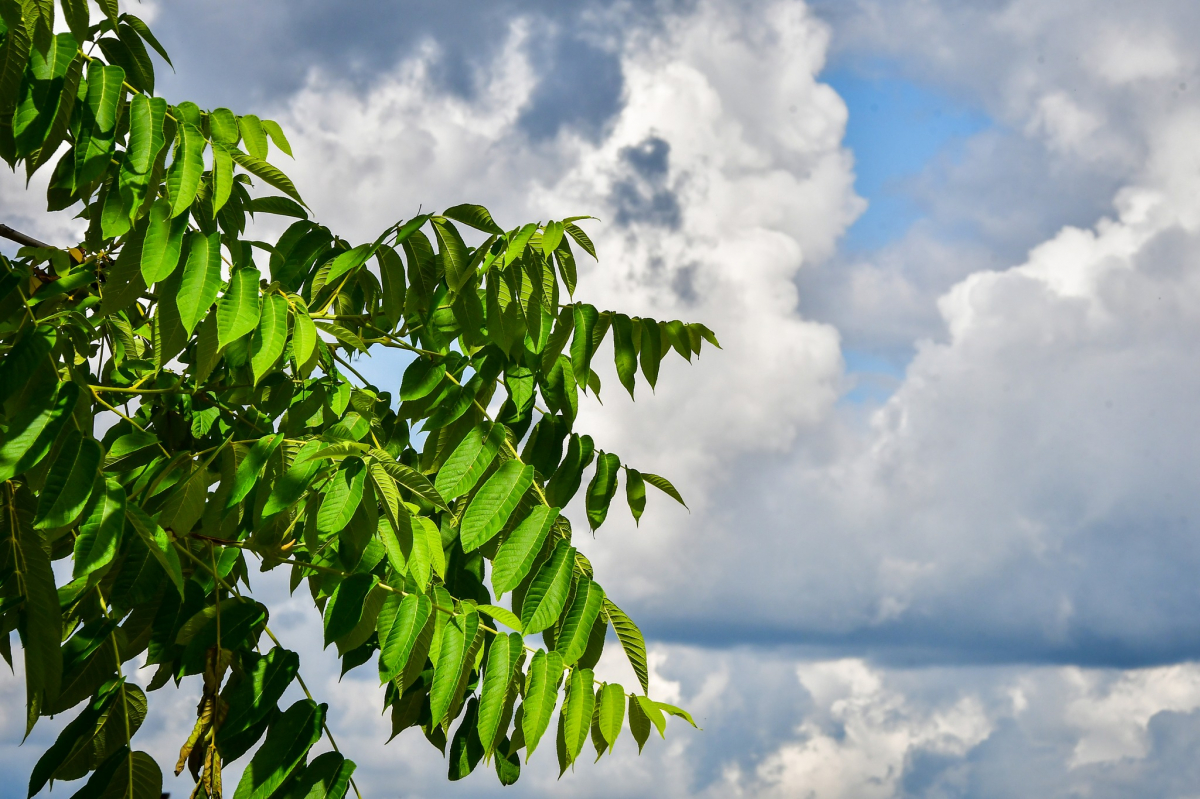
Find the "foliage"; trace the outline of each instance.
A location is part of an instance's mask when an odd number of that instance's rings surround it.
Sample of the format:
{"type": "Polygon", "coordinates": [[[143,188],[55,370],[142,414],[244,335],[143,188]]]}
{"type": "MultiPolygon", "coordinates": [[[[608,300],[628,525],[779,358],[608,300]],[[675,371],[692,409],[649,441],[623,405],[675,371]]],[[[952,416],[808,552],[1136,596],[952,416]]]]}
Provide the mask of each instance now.
{"type": "Polygon", "coordinates": [[[618,380],[632,396],[638,370],[653,388],[661,361],[672,349],[688,360],[716,338],[703,325],[630,317],[574,300],[577,250],[596,256],[578,217],[503,230],[481,206],[466,205],[401,221],[355,247],[312,219],[295,186],[270,159],[291,149],[278,123],[155,97],[152,52],[168,57],[144,23],[106,0],[93,20],[86,0],[61,0],[67,32],[55,33],[53,0],[0,0],[0,155],[16,170],[50,169],[47,210],[77,209],[88,231],[77,247],[25,246],[14,260],[0,259],[0,622],[0,651],[12,663],[9,632],[18,630],[25,661],[28,732],[43,715],[76,713],[31,774],[30,796],[57,780],[86,780],[75,796],[155,797],[162,783],[160,766],[130,741],[147,714],[148,695],[124,677],[122,665],[137,658],[156,668],[147,693],[194,674],[203,680],[197,719],[174,770],[190,769],[198,796],[220,796],[222,767],[254,751],[233,794],[238,799],[345,795],[355,765],[336,751],[307,760],[327,714],[301,680],[299,659],[271,633],[268,609],[250,594],[252,568],[289,570],[292,591],[306,585],[346,671],[375,660],[394,735],[415,726],[448,757],[451,780],[489,762],[507,785],[543,739],[560,704],[556,746],[561,770],[573,765],[590,735],[598,757],[611,750],[625,724],[641,748],[668,713],[692,721],[686,712],[593,677],[610,625],[647,693],[646,645],[636,625],[601,588],[562,511],[580,490],[592,531],[606,519],[623,469],[632,514],[641,517],[648,484],[683,502],[667,479],[635,470],[573,429],[582,394],[602,391],[592,359],[611,329],[618,380]],[[411,355],[396,394],[368,384],[351,363],[379,347],[411,355]],[[273,243],[246,239],[248,219],[264,214],[295,218],[273,243]],[[308,697],[281,709],[278,700],[294,681],[308,697]],[[69,559],[70,582],[57,585],[52,563],[69,559]]]}

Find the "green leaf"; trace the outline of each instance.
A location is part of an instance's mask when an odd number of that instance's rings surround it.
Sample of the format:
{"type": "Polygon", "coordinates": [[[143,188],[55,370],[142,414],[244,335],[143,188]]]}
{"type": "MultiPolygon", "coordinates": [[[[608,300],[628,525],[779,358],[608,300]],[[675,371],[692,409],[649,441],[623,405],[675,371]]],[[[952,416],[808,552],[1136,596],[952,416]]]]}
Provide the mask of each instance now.
{"type": "Polygon", "coordinates": [[[632,398],[634,396],[635,376],[637,365],[637,355],[634,347],[632,323],[631,319],[623,314],[612,314],[612,326],[614,337],[614,354],[616,370],[620,381],[627,390],[632,398]]]}
{"type": "Polygon", "coordinates": [[[24,601],[23,615],[25,664],[27,692],[27,737],[37,719],[58,697],[63,667],[60,646],[62,638],[62,617],[47,545],[41,537],[29,527],[24,514],[10,507],[6,512],[17,525],[17,529],[12,531],[14,563],[23,585],[24,601]]]}
{"type": "Polygon", "coordinates": [[[111,780],[103,792],[96,795],[101,799],[148,799],[162,795],[162,773],[157,763],[147,752],[136,751],[122,757],[121,762],[113,772],[111,780]]]}
{"type": "Polygon", "coordinates": [[[612,625],[644,692],[648,692],[648,662],[644,638],[639,628],[623,611],[610,600],[605,598],[603,602],[605,614],[612,625]]]}
{"type": "Polygon", "coordinates": [[[573,602],[566,614],[561,630],[558,632],[554,648],[562,655],[565,664],[572,665],[581,658],[587,648],[593,627],[602,609],[605,597],[603,589],[597,583],[586,577],[581,577],[578,581],[573,602]]]}
{"type": "MultiPolygon", "coordinates": [[[[26,385],[30,375],[40,366],[44,365],[44,361],[57,341],[56,331],[52,326],[43,324],[35,327],[27,327],[16,342],[0,361],[0,403],[6,402],[11,396],[26,385]]],[[[8,435],[12,437],[14,429],[10,424],[8,435]]]]}
{"type": "Polygon", "coordinates": [[[469,604],[465,612],[450,619],[443,633],[430,696],[431,718],[436,725],[453,718],[452,709],[461,699],[466,680],[472,667],[480,633],[477,613],[469,604]]]}
{"type": "Polygon", "coordinates": [[[171,205],[171,216],[176,217],[188,210],[196,196],[204,168],[203,154],[206,146],[206,141],[200,131],[186,122],[180,124],[178,130],[178,143],[176,147],[173,160],[166,177],[166,185],[171,205]]]}
{"type": "Polygon", "coordinates": [[[56,529],[72,525],[84,510],[91,495],[102,454],[100,444],[93,439],[84,437],[76,431],[70,431],[61,445],[57,456],[50,469],[38,501],[38,509],[35,521],[35,529],[56,529]]]}
{"type": "Polygon", "coordinates": [[[283,441],[283,434],[274,434],[259,439],[250,449],[239,465],[234,476],[233,484],[225,504],[225,511],[231,509],[244,500],[254,486],[267,462],[283,441]]]}
{"type": "Polygon", "coordinates": [[[65,726],[51,747],[44,752],[35,765],[30,776],[28,796],[32,797],[38,793],[73,752],[95,740],[95,733],[114,701],[116,684],[111,683],[101,688],[79,715],[65,726]]]}
{"type": "Polygon", "coordinates": [[[455,206],[444,211],[442,215],[484,232],[500,235],[504,234],[503,230],[495,223],[489,211],[481,205],[464,204],[455,206]]]}
{"type": "Polygon", "coordinates": [[[97,3],[109,22],[111,22],[114,27],[118,24],[119,18],[118,0],[97,0],[97,3]]]}
{"type": "Polygon", "coordinates": [[[518,617],[509,610],[499,606],[488,604],[481,604],[476,606],[479,611],[485,613],[498,622],[514,630],[518,633],[522,632],[523,628],[518,617]]]}
{"type": "Polygon", "coordinates": [[[197,231],[188,234],[188,255],[179,294],[176,298],[182,324],[190,337],[215,301],[221,280],[220,236],[216,233],[207,236],[197,231]]]}
{"type": "Polygon", "coordinates": [[[596,699],[593,690],[594,674],[591,669],[576,669],[571,672],[561,714],[560,732],[562,736],[566,764],[574,763],[586,742],[594,713],[596,699]]]}
{"type": "Polygon", "coordinates": [[[250,344],[251,364],[255,386],[273,368],[283,354],[287,337],[287,323],[288,305],[285,297],[273,292],[263,298],[261,314],[258,326],[255,330],[250,344]]]}
{"type": "Polygon", "coordinates": [[[452,742],[449,757],[449,767],[448,780],[453,781],[460,780],[469,775],[478,764],[484,754],[484,750],[478,736],[476,720],[478,707],[478,700],[471,698],[462,722],[457,730],[452,742]]]}
{"type": "MultiPolygon", "coordinates": [[[[307,207],[290,179],[281,170],[261,159],[235,149],[231,154],[235,162],[249,172],[303,205],[307,207]]],[[[245,137],[245,132],[243,128],[243,137],[245,137]]]]}
{"type": "Polygon", "coordinates": [[[294,322],[292,335],[293,349],[297,365],[303,366],[310,358],[316,346],[317,337],[315,325],[305,309],[297,306],[292,309],[294,322]]]}
{"type": "Polygon", "coordinates": [[[471,490],[494,460],[505,437],[505,428],[499,424],[490,425],[485,422],[473,428],[452,452],[436,475],[434,484],[439,494],[449,501],[471,490]]]}
{"type": "Polygon", "coordinates": [[[559,513],[559,509],[537,506],[516,528],[498,550],[492,567],[492,585],[497,596],[501,596],[516,587],[530,571],[559,513]]]}
{"type": "Polygon", "coordinates": [[[634,469],[626,467],[626,485],[627,501],[636,524],[645,510],[646,500],[645,482],[641,473],[634,469]]]}
{"type": "Polygon", "coordinates": [[[87,37],[87,33],[90,23],[87,0],[61,0],[64,17],[67,24],[77,41],[84,41],[87,37]]]}
{"type": "Polygon", "coordinates": [[[222,348],[255,329],[260,317],[259,286],[260,275],[257,269],[250,266],[233,270],[227,289],[217,302],[218,346],[222,348]]]}
{"type": "Polygon", "coordinates": [[[525,634],[534,634],[547,628],[556,622],[564,607],[570,589],[576,550],[565,541],[559,541],[550,557],[541,567],[535,576],[522,602],[521,619],[525,634]]]}
{"type": "MultiPolygon", "coordinates": [[[[160,198],[151,206],[141,250],[140,267],[143,280],[147,286],[166,280],[174,271],[178,264],[188,221],[188,215],[182,214],[172,219],[170,213],[170,204],[166,199],[160,198]]],[[[195,237],[202,234],[195,233],[191,242],[195,244],[195,237]]]]}
{"type": "Polygon", "coordinates": [[[620,463],[619,459],[615,454],[602,452],[597,456],[595,473],[587,489],[586,508],[590,527],[594,530],[601,526],[606,517],[611,502],[615,494],[620,463]]]}
{"type": "Polygon", "coordinates": [[[626,699],[622,685],[613,683],[604,685],[600,690],[599,705],[597,715],[597,725],[610,753],[613,749],[622,729],[625,713],[626,699]]]}
{"type": "Polygon", "coordinates": [[[574,321],[574,334],[571,344],[570,357],[576,381],[581,386],[586,387],[591,367],[591,362],[594,352],[593,336],[599,316],[598,312],[594,306],[578,303],[573,307],[574,321]]]}
{"type": "Polygon", "coordinates": [[[161,56],[166,63],[173,68],[173,65],[166,51],[158,41],[144,22],[137,17],[127,13],[121,15],[121,19],[124,21],[161,56]]]}
{"type": "Polygon", "coordinates": [[[647,473],[641,473],[641,478],[646,482],[662,491],[674,499],[686,508],[687,506],[680,494],[668,480],[658,475],[647,473]]]}
{"type": "Polygon", "coordinates": [[[572,434],[567,447],[567,452],[547,484],[545,493],[549,502],[556,507],[565,507],[574,496],[580,486],[584,469],[592,462],[594,455],[594,445],[591,436],[572,434]]]}
{"type": "Polygon", "coordinates": [[[563,664],[558,654],[540,649],[535,653],[530,664],[522,710],[522,730],[527,748],[526,763],[533,753],[549,724],[557,699],[558,687],[561,681],[563,672],[563,664]]]}
{"type": "Polygon", "coordinates": [[[447,284],[452,292],[458,292],[472,275],[467,269],[468,261],[465,245],[457,229],[449,221],[434,217],[432,222],[438,245],[439,255],[445,270],[447,284]]]}
{"type": "MultiPolygon", "coordinates": [[[[523,653],[523,639],[519,633],[497,634],[492,641],[488,650],[485,671],[483,676],[478,721],[479,738],[483,745],[485,755],[490,756],[506,731],[500,727],[506,705],[515,687],[514,678],[517,672],[517,665],[523,653]]],[[[489,609],[484,611],[494,616],[489,609]]]]}
{"type": "Polygon", "coordinates": [[[377,461],[387,473],[395,482],[436,507],[444,510],[448,509],[446,501],[433,485],[426,477],[416,470],[385,456],[386,454],[379,451],[372,451],[377,461]]]}
{"type": "Polygon", "coordinates": [[[59,384],[53,403],[31,404],[16,413],[9,425],[6,439],[0,447],[0,481],[8,480],[23,473],[38,463],[47,454],[75,407],[79,394],[79,387],[73,383],[59,384]]]}
{"type": "Polygon", "coordinates": [[[236,759],[256,743],[263,731],[261,726],[276,710],[277,702],[298,674],[299,655],[276,646],[264,656],[243,654],[244,668],[240,678],[229,682],[221,695],[228,707],[228,713],[217,730],[216,739],[217,746],[226,762],[236,759]]]}
{"type": "Polygon", "coordinates": [[[351,776],[356,768],[356,764],[335,751],[324,753],[318,756],[299,773],[287,794],[279,799],[342,799],[346,796],[350,783],[351,776]]]}
{"type": "Polygon", "coordinates": [[[320,461],[311,457],[323,446],[321,441],[310,441],[296,455],[286,473],[276,480],[262,512],[264,519],[290,507],[301,498],[323,465],[320,461]]]}
{"type": "Polygon", "coordinates": [[[290,157],[294,157],[291,148],[290,144],[278,123],[273,120],[261,120],[261,124],[264,131],[269,137],[272,143],[280,150],[290,157]]]}
{"type": "Polygon", "coordinates": [[[659,324],[656,320],[649,318],[644,318],[641,325],[641,341],[639,355],[643,373],[653,390],[656,385],[660,364],[663,354],[662,332],[659,324]]]}
{"type": "Polygon", "coordinates": [[[640,701],[643,697],[632,695],[628,696],[628,725],[638,745],[640,754],[649,736],[651,725],[650,719],[646,714],[640,701]]]}
{"type": "Polygon", "coordinates": [[[354,573],[338,585],[325,608],[324,617],[324,644],[326,648],[332,643],[350,632],[358,623],[362,615],[365,601],[378,578],[371,574],[354,573]]]}
{"type": "Polygon", "coordinates": [[[529,223],[521,228],[516,234],[511,237],[510,241],[505,253],[504,264],[506,267],[519,258],[523,253],[531,238],[538,228],[538,223],[529,223]]]}
{"type": "Polygon", "coordinates": [[[95,69],[89,68],[86,102],[99,131],[106,132],[112,131],[116,126],[118,107],[124,89],[123,84],[125,77],[125,71],[119,66],[99,66],[95,69]]]}
{"type": "Polygon", "coordinates": [[[403,317],[406,292],[406,285],[403,261],[392,247],[381,246],[375,251],[379,263],[383,292],[382,299],[383,311],[390,330],[395,328],[403,317]]]}
{"type": "Polygon", "coordinates": [[[255,115],[251,114],[238,117],[238,125],[247,150],[254,158],[266,160],[268,154],[268,146],[266,133],[260,119],[255,115]]]}
{"type": "Polygon", "coordinates": [[[469,504],[461,524],[460,535],[464,552],[471,552],[484,544],[500,532],[507,523],[509,518],[533,483],[533,467],[514,459],[501,466],[481,487],[469,504]]]}
{"type": "Polygon", "coordinates": [[[566,223],[565,230],[588,254],[592,256],[594,260],[598,260],[594,246],[589,238],[583,230],[573,223],[566,223]]]}
{"type": "Polygon", "coordinates": [[[236,116],[227,108],[214,108],[209,114],[209,125],[212,141],[217,144],[230,145],[236,145],[240,137],[236,116]]]}
{"type": "Polygon", "coordinates": [[[645,716],[650,720],[660,733],[660,737],[665,737],[665,732],[666,722],[662,707],[663,706],[646,696],[636,696],[637,703],[645,716]]]}
{"type": "Polygon", "coordinates": [[[264,213],[292,217],[303,220],[308,218],[308,212],[300,205],[289,198],[277,196],[256,197],[243,207],[253,214],[264,213]]]}
{"type": "Polygon", "coordinates": [[[405,402],[419,400],[429,395],[444,380],[446,373],[445,364],[422,358],[417,358],[406,368],[401,382],[400,393],[400,399],[405,402]]]}
{"type": "Polygon", "coordinates": [[[548,259],[563,239],[564,227],[561,222],[551,221],[544,226],[541,244],[542,251],[548,259]]]}
{"type": "Polygon", "coordinates": [[[129,503],[126,508],[126,516],[151,554],[158,562],[172,582],[181,597],[185,592],[180,561],[178,555],[172,547],[165,530],[135,504],[129,503]]]}
{"type": "Polygon", "coordinates": [[[380,647],[380,682],[389,682],[404,672],[411,658],[418,649],[418,642],[422,634],[431,623],[432,603],[425,594],[412,594],[402,597],[391,593],[386,599],[377,619],[377,630],[380,647]]]}
{"type": "Polygon", "coordinates": [[[104,703],[102,712],[93,725],[76,738],[70,751],[60,758],[58,767],[53,774],[53,779],[66,780],[77,779],[100,766],[109,758],[125,747],[128,738],[140,728],[147,714],[147,697],[140,688],[122,680],[105,685],[100,691],[108,701],[104,703]]]}
{"type": "Polygon", "coordinates": [[[80,526],[79,534],[75,541],[73,557],[73,578],[78,579],[109,564],[116,554],[125,522],[126,496],[125,490],[116,480],[96,475],[89,508],[80,526]]]}
{"type": "Polygon", "coordinates": [[[363,461],[355,457],[351,457],[344,460],[339,470],[334,476],[321,504],[317,519],[317,529],[324,533],[337,533],[346,527],[362,499],[364,482],[366,474],[363,461]]]}
{"type": "Polygon", "coordinates": [[[311,700],[305,699],[297,702],[290,707],[271,724],[266,740],[255,754],[242,775],[234,795],[234,799],[269,799],[303,760],[307,752],[320,737],[327,708],[325,704],[317,705],[311,700]]]}
{"type": "Polygon", "coordinates": [[[374,254],[375,244],[363,244],[343,252],[334,259],[325,278],[326,285],[332,285],[344,275],[360,267],[374,254]]]}
{"type": "MultiPolygon", "coordinates": [[[[233,159],[227,147],[213,143],[212,151],[213,165],[211,170],[212,182],[212,213],[217,214],[226,205],[232,193],[234,180],[233,159]]],[[[250,208],[252,213],[257,209],[250,208]]],[[[281,200],[285,198],[275,198],[281,200]]]]}

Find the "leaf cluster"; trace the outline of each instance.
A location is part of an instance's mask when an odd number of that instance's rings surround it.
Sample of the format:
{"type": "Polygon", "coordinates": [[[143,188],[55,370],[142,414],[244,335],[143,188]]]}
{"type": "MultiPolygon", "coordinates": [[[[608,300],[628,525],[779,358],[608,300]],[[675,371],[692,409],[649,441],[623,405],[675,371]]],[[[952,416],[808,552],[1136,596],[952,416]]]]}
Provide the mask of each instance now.
{"type": "Polygon", "coordinates": [[[503,229],[481,206],[465,205],[396,222],[369,243],[351,244],[314,220],[290,178],[270,159],[292,151],[281,126],[269,120],[155,98],[152,52],[168,57],[143,21],[102,0],[95,21],[86,0],[0,0],[0,158],[29,175],[49,167],[48,210],[76,209],[88,232],[76,247],[27,246],[0,264],[0,651],[12,663],[9,632],[19,632],[27,682],[27,731],[45,714],[77,713],[32,772],[30,797],[55,780],[86,780],[74,796],[159,796],[161,767],[131,743],[147,712],[147,694],[124,678],[124,664],[138,658],[155,669],[148,692],[199,674],[203,685],[196,722],[174,767],[196,779],[195,796],[220,797],[222,766],[253,752],[233,795],[238,799],[346,795],[355,765],[337,751],[307,758],[326,728],[325,711],[300,679],[299,658],[270,632],[268,607],[252,598],[252,570],[287,569],[293,591],[307,590],[346,672],[374,661],[394,735],[414,727],[447,756],[452,780],[486,762],[510,785],[557,717],[559,768],[572,766],[590,736],[599,759],[628,725],[640,749],[669,713],[692,721],[685,711],[649,698],[646,648],[640,629],[601,588],[563,510],[580,491],[591,531],[605,522],[624,469],[627,504],[636,520],[645,510],[647,483],[683,503],[668,479],[634,469],[574,429],[582,395],[602,393],[594,357],[609,337],[618,381],[633,396],[638,372],[652,388],[670,351],[688,360],[716,338],[703,324],[632,317],[575,300],[577,251],[597,256],[577,217],[503,229]],[[610,627],[634,669],[642,695],[593,679],[610,627]],[[392,392],[370,384],[353,364],[379,348],[397,349],[410,359],[392,392]],[[295,219],[275,241],[248,240],[249,223],[260,213],[295,219]],[[279,699],[295,681],[307,697],[283,709],[279,699]],[[69,561],[70,582],[56,584],[54,561],[69,561]],[[59,9],[68,30],[54,34],[59,9]]]}

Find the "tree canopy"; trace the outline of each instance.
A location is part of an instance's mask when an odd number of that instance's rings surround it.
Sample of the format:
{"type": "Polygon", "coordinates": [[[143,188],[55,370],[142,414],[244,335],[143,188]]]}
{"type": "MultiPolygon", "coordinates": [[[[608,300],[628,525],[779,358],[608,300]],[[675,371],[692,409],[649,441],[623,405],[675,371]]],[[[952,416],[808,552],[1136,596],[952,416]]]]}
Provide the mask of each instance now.
{"type": "Polygon", "coordinates": [[[196,723],[171,769],[191,771],[197,797],[220,797],[223,765],[246,758],[235,799],[344,796],[353,786],[353,762],[337,748],[309,759],[309,751],[328,730],[327,708],[302,680],[300,659],[271,632],[270,609],[251,592],[255,572],[286,570],[292,591],[308,591],[345,671],[373,663],[394,735],[415,727],[447,757],[452,781],[487,763],[507,786],[551,730],[561,774],[581,757],[589,736],[598,760],[628,727],[639,749],[670,714],[692,722],[686,711],[651,698],[644,638],[572,542],[575,529],[563,511],[578,493],[591,531],[605,522],[622,476],[629,510],[640,519],[650,486],[683,503],[668,479],[639,471],[574,428],[581,398],[602,392],[593,358],[607,337],[621,387],[633,395],[638,374],[652,389],[670,351],[689,360],[716,337],[702,324],[633,317],[576,300],[577,254],[597,257],[582,216],[502,228],[482,206],[466,204],[396,222],[369,242],[351,243],[318,222],[278,162],[292,152],[283,128],[271,119],[154,96],[155,58],[171,61],[146,24],[111,1],[60,0],[0,0],[0,157],[27,177],[48,169],[47,212],[77,212],[87,232],[76,246],[55,247],[6,228],[0,232],[24,244],[13,259],[0,257],[0,652],[12,665],[11,631],[18,631],[27,687],[27,734],[43,715],[75,714],[29,777],[30,797],[56,780],[75,781],[76,797],[159,797],[163,768],[134,741],[155,692],[192,674],[202,678],[196,723]],[[610,627],[639,680],[629,689],[594,677],[610,627]],[[384,347],[410,359],[392,386],[372,386],[353,363],[384,347]],[[249,238],[260,214],[294,219],[272,242],[249,238]],[[131,660],[155,669],[145,692],[126,677],[131,660]],[[283,692],[295,682],[306,697],[281,708],[283,692]]]}

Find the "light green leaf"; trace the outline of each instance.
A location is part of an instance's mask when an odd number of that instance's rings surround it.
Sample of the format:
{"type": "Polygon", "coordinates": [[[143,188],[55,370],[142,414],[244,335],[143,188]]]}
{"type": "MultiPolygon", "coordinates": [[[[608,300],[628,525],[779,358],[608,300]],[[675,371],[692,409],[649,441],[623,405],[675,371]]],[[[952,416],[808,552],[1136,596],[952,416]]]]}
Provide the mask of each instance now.
{"type": "Polygon", "coordinates": [[[190,338],[198,323],[205,317],[216,298],[221,280],[220,236],[216,233],[206,236],[198,231],[188,233],[188,257],[184,267],[183,280],[179,294],[176,298],[181,320],[190,338]]]}
{"type": "Polygon", "coordinates": [[[575,669],[570,674],[567,691],[561,712],[561,731],[567,764],[573,763],[581,752],[589,733],[594,712],[596,699],[593,690],[594,672],[590,669],[575,669]]]}
{"type": "Polygon", "coordinates": [[[213,156],[212,177],[212,206],[214,214],[218,213],[226,204],[231,196],[233,185],[233,162],[231,154],[226,147],[214,143],[212,149],[213,156]]]}
{"type": "Polygon", "coordinates": [[[238,466],[225,506],[226,512],[244,500],[258,480],[267,461],[282,443],[284,437],[281,433],[263,437],[254,444],[238,466]]]}
{"type": "Polygon", "coordinates": [[[407,489],[438,508],[448,510],[447,502],[423,474],[412,468],[396,461],[378,449],[371,452],[385,471],[399,485],[407,489]]]}
{"type": "Polygon", "coordinates": [[[474,652],[478,645],[476,641],[480,634],[477,612],[468,604],[465,612],[450,619],[442,635],[439,657],[435,668],[433,684],[430,695],[431,717],[436,725],[454,717],[452,710],[454,705],[461,701],[461,696],[474,661],[474,652]]]}
{"type": "Polygon", "coordinates": [[[65,438],[51,467],[38,500],[38,509],[35,521],[35,529],[57,529],[73,524],[86,507],[91,494],[102,456],[101,445],[93,439],[84,437],[73,429],[65,438]]]}
{"type": "Polygon", "coordinates": [[[504,263],[506,267],[519,258],[523,253],[531,238],[538,228],[538,223],[529,223],[523,227],[513,235],[506,250],[505,254],[504,263]]]}
{"type": "Polygon", "coordinates": [[[563,239],[564,227],[561,222],[551,221],[544,226],[541,245],[543,252],[548,259],[563,239]]]}
{"type": "Polygon", "coordinates": [[[594,246],[589,238],[583,230],[573,223],[566,223],[565,230],[593,259],[598,260],[594,246]]]}
{"type": "Polygon", "coordinates": [[[497,597],[514,589],[525,577],[532,566],[559,514],[559,509],[539,506],[532,510],[529,516],[520,523],[498,550],[492,567],[492,584],[497,597]]]}
{"type": "Polygon", "coordinates": [[[521,618],[525,634],[534,634],[547,628],[556,622],[564,607],[570,588],[576,550],[565,541],[560,541],[549,558],[537,572],[522,603],[521,618]]]}
{"type": "Polygon", "coordinates": [[[597,724],[609,751],[613,749],[622,729],[625,714],[626,700],[623,688],[620,684],[604,684],[600,690],[599,708],[597,714],[597,724]]]}
{"type": "Polygon", "coordinates": [[[563,669],[561,658],[557,653],[538,649],[531,662],[528,673],[524,701],[522,705],[522,730],[527,748],[526,763],[533,753],[549,724],[557,699],[558,687],[562,679],[563,669]]]}
{"type": "Polygon", "coordinates": [[[686,508],[687,506],[680,494],[668,480],[658,475],[647,473],[640,473],[643,481],[659,489],[674,499],[686,508]]]}
{"type": "MultiPolygon", "coordinates": [[[[188,214],[182,214],[172,219],[170,213],[170,204],[165,198],[160,198],[151,206],[141,252],[140,267],[144,282],[148,286],[166,280],[177,267],[188,222],[188,214]]],[[[195,243],[194,237],[202,234],[195,233],[191,243],[195,243]]]]}
{"type": "Polygon", "coordinates": [[[288,305],[286,299],[277,293],[273,293],[264,297],[259,323],[252,337],[250,346],[251,364],[255,386],[273,368],[283,353],[287,337],[287,323],[288,305]]]}
{"type": "Polygon", "coordinates": [[[268,155],[267,137],[260,119],[255,115],[243,115],[238,118],[238,125],[248,153],[256,158],[265,160],[268,155]]]}
{"type": "Polygon", "coordinates": [[[506,731],[501,726],[504,709],[513,690],[517,665],[523,653],[523,639],[519,633],[497,634],[489,646],[482,686],[478,719],[479,738],[483,745],[485,756],[490,756],[506,731]]]}
{"type": "Polygon", "coordinates": [[[480,604],[476,606],[479,611],[490,616],[496,621],[514,630],[518,633],[522,632],[523,628],[518,617],[509,610],[500,606],[489,604],[480,604]]]}
{"type": "Polygon", "coordinates": [[[171,204],[171,216],[176,217],[188,210],[196,196],[204,168],[203,154],[207,143],[200,131],[186,122],[180,124],[178,130],[178,140],[173,160],[166,177],[166,185],[171,204]]]}
{"type": "Polygon", "coordinates": [[[434,484],[439,494],[450,500],[469,492],[494,460],[505,437],[505,428],[499,424],[488,425],[485,421],[472,429],[451,454],[438,472],[434,484]]]}
{"type": "Polygon", "coordinates": [[[391,681],[404,672],[407,665],[416,648],[421,634],[430,623],[430,617],[433,612],[432,603],[425,594],[412,594],[402,597],[393,593],[386,598],[377,620],[377,632],[381,651],[379,669],[381,682],[391,681]]]}
{"type": "Polygon", "coordinates": [[[261,124],[264,131],[269,137],[272,143],[280,150],[290,157],[294,157],[290,145],[279,124],[273,120],[261,120],[261,124]]]}
{"type": "Polygon", "coordinates": [[[696,729],[700,729],[689,712],[671,704],[656,701],[654,704],[659,710],[676,717],[683,719],[696,729]]]}
{"type": "Polygon", "coordinates": [[[307,207],[290,179],[279,169],[265,161],[235,149],[231,154],[236,163],[265,182],[307,207]]]}
{"type": "Polygon", "coordinates": [[[565,664],[572,665],[581,658],[587,648],[593,627],[602,609],[605,596],[599,584],[586,577],[581,577],[577,583],[573,602],[566,614],[561,630],[557,634],[555,648],[562,656],[565,664]]]}
{"type": "Polygon", "coordinates": [[[595,307],[584,303],[578,303],[573,307],[574,321],[574,335],[571,343],[570,356],[577,384],[586,388],[594,350],[593,336],[599,315],[595,307]]]}
{"type": "Polygon", "coordinates": [[[439,248],[439,252],[445,272],[447,284],[452,292],[458,292],[472,275],[467,271],[468,262],[466,251],[466,247],[457,229],[447,220],[434,217],[432,221],[439,248]]]}
{"type": "Polygon", "coordinates": [[[307,363],[315,348],[317,339],[316,328],[306,309],[297,305],[292,308],[293,318],[293,329],[292,333],[293,351],[297,365],[302,366],[307,363]]]}
{"type": "Polygon", "coordinates": [[[240,136],[237,118],[229,108],[214,108],[209,114],[209,125],[213,143],[233,146],[238,143],[240,136]]]}
{"type": "Polygon", "coordinates": [[[366,474],[363,461],[354,456],[343,461],[341,466],[328,487],[318,513],[317,524],[318,530],[324,533],[338,533],[346,527],[362,499],[364,482],[366,474]]]}
{"type": "Polygon", "coordinates": [[[86,102],[100,132],[112,131],[116,125],[118,106],[124,90],[123,84],[125,77],[125,71],[119,66],[101,66],[95,69],[89,69],[86,102]]]}
{"type": "Polygon", "coordinates": [[[648,692],[648,662],[644,638],[639,628],[623,611],[606,597],[603,601],[605,614],[612,625],[644,692],[648,692]]]}
{"type": "Polygon", "coordinates": [[[217,302],[218,345],[222,348],[255,329],[260,317],[259,286],[260,274],[255,267],[243,267],[233,271],[228,285],[224,293],[217,302]]]}
{"type": "Polygon", "coordinates": [[[509,518],[533,483],[533,467],[514,459],[507,462],[488,479],[475,495],[468,506],[460,527],[460,536],[464,552],[471,552],[493,538],[507,523],[509,518]]]}
{"type": "Polygon", "coordinates": [[[332,285],[344,275],[361,266],[374,254],[375,244],[363,244],[343,252],[334,259],[325,278],[326,285],[332,285]]]}

